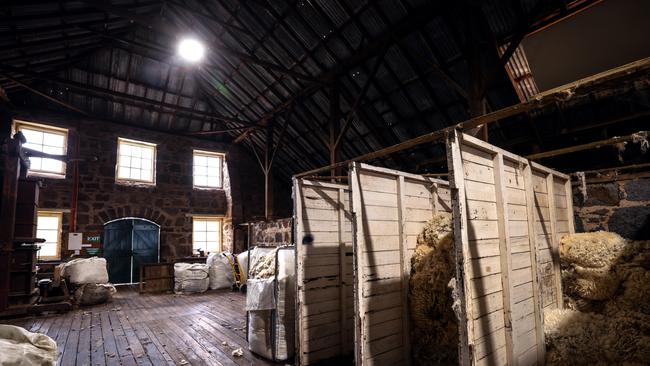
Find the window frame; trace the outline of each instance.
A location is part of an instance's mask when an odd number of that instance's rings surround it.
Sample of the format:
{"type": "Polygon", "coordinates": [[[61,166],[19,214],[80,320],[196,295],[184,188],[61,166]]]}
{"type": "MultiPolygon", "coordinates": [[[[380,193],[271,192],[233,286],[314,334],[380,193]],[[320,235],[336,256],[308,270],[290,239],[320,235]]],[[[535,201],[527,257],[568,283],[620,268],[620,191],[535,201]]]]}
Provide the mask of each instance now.
{"type": "MultiPolygon", "coordinates": [[[[217,253],[223,252],[223,230],[224,216],[196,215],[192,215],[192,253],[195,253],[196,249],[195,243],[195,234],[194,225],[195,221],[215,221],[219,223],[218,238],[218,249],[217,253]]],[[[206,240],[206,247],[202,249],[204,249],[204,253],[213,253],[208,251],[207,242],[206,240]]]]}
{"type": "MultiPolygon", "coordinates": [[[[14,133],[20,131],[24,128],[38,131],[44,133],[59,135],[63,135],[63,153],[67,158],[68,150],[68,141],[69,129],[61,127],[29,121],[19,120],[14,120],[13,129],[14,133]]],[[[27,174],[29,176],[34,176],[59,179],[65,179],[67,171],[67,161],[62,161],[62,168],[60,172],[56,172],[32,169],[33,168],[28,169],[27,174]]]]}
{"type": "Polygon", "coordinates": [[[121,137],[117,137],[117,152],[115,174],[116,183],[149,185],[154,186],[156,185],[156,176],[157,154],[157,144],[144,141],[137,140],[121,137]],[[130,178],[120,178],[119,171],[120,173],[120,150],[123,143],[129,145],[144,148],[149,148],[153,150],[152,154],[151,167],[152,176],[151,180],[147,180],[130,178]]]}
{"type": "Polygon", "coordinates": [[[205,190],[223,190],[223,178],[224,174],[223,170],[225,158],[225,154],[223,153],[204,150],[198,149],[192,149],[192,181],[194,189],[205,190]],[[215,158],[219,158],[219,181],[217,186],[197,185],[196,180],[194,158],[197,156],[202,156],[215,158]]]}
{"type": "MultiPolygon", "coordinates": [[[[37,210],[37,225],[38,223],[38,218],[42,216],[45,217],[57,217],[58,221],[57,233],[56,252],[56,256],[40,256],[40,246],[47,244],[45,243],[38,243],[39,247],[39,251],[38,258],[39,261],[54,261],[61,260],[62,241],[62,237],[63,231],[62,232],[63,216],[63,211],[55,210],[37,210]]],[[[38,224],[37,226],[37,238],[38,236],[38,224]]]]}

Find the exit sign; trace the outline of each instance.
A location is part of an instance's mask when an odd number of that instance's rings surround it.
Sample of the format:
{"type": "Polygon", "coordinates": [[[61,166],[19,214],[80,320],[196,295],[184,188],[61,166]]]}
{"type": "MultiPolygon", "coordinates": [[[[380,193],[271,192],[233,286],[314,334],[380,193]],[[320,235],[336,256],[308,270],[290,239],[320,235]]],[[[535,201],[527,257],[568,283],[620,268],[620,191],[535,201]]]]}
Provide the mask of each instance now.
{"type": "Polygon", "coordinates": [[[84,239],[83,243],[88,244],[100,244],[101,242],[101,233],[95,232],[90,232],[88,233],[84,233],[84,239]]]}

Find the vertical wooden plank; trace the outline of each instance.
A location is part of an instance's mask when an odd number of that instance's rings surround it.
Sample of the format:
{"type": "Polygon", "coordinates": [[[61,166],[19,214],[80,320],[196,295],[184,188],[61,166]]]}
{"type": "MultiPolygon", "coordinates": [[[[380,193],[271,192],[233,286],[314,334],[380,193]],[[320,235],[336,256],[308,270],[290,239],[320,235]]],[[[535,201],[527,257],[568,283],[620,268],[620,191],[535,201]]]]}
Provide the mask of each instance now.
{"type": "Polygon", "coordinates": [[[553,174],[547,174],[546,179],[546,183],[548,195],[548,200],[551,228],[551,242],[553,247],[551,251],[552,255],[554,275],[555,279],[555,290],[557,302],[557,307],[562,310],[563,306],[563,298],[561,288],[561,274],[559,252],[559,244],[557,236],[557,226],[556,209],[554,189],[553,178],[553,174]]]}
{"type": "Polygon", "coordinates": [[[431,193],[432,207],[434,214],[439,212],[439,190],[438,183],[433,183],[431,193]]]}
{"type": "Polygon", "coordinates": [[[339,253],[339,297],[340,305],[339,310],[340,320],[340,338],[339,342],[341,355],[345,355],[345,348],[347,340],[346,333],[346,295],[345,291],[346,285],[344,280],[345,276],[345,265],[346,261],[345,254],[345,243],[343,240],[342,232],[344,228],[344,219],[345,215],[344,208],[344,188],[338,188],[338,198],[337,202],[338,208],[338,231],[339,253]]]}
{"type": "Polygon", "coordinates": [[[531,263],[533,275],[532,277],[533,295],[535,318],[537,346],[537,365],[544,365],[545,361],[545,339],[543,327],[543,311],[541,295],[542,293],[542,281],[541,266],[537,255],[538,251],[537,244],[537,237],[534,206],[534,195],[532,179],[532,170],[530,164],[526,164],[523,174],[526,198],[526,208],[527,212],[531,263]]]}
{"type": "Polygon", "coordinates": [[[403,345],[404,359],[408,365],[411,359],[410,348],[410,339],[408,302],[409,283],[410,271],[410,260],[407,247],[405,231],[406,219],[405,190],[405,183],[404,176],[397,176],[398,216],[399,242],[401,277],[402,307],[402,327],[403,345]]]}
{"type": "Polygon", "coordinates": [[[354,280],[355,284],[354,288],[355,322],[355,365],[363,365],[363,356],[366,345],[366,330],[364,329],[365,323],[362,318],[366,312],[363,306],[363,293],[362,295],[363,277],[362,271],[364,264],[363,249],[365,246],[364,232],[362,222],[363,218],[362,211],[362,202],[360,193],[359,171],[360,163],[354,163],[350,165],[349,174],[349,181],[352,193],[351,210],[354,216],[353,235],[353,248],[354,280]]]}
{"type": "Polygon", "coordinates": [[[473,356],[469,349],[473,348],[474,338],[473,322],[467,319],[473,319],[471,305],[471,296],[470,285],[468,276],[470,272],[469,263],[466,259],[469,255],[467,224],[467,218],[463,167],[461,154],[459,132],[454,129],[447,138],[447,153],[453,216],[455,241],[454,246],[456,261],[456,293],[457,299],[460,303],[456,310],[459,321],[459,365],[466,366],[473,364],[473,356]]]}
{"type": "Polygon", "coordinates": [[[567,221],[568,219],[569,232],[574,235],[575,232],[575,222],[573,205],[573,201],[572,188],[570,179],[567,179],[564,184],[566,199],[567,221]]]}
{"type": "Polygon", "coordinates": [[[296,316],[297,320],[294,326],[296,336],[295,339],[295,351],[297,355],[298,365],[302,365],[306,364],[305,355],[301,353],[303,339],[306,339],[302,325],[305,321],[303,318],[303,314],[304,293],[302,289],[304,274],[304,267],[302,249],[303,229],[302,184],[302,180],[293,178],[294,216],[294,235],[296,242],[296,270],[297,278],[295,282],[295,290],[297,295],[295,299],[296,316]]]}
{"type": "Polygon", "coordinates": [[[512,305],[510,296],[512,285],[511,287],[510,276],[512,265],[512,259],[510,247],[509,218],[506,196],[506,188],[504,179],[505,175],[503,157],[502,153],[498,153],[494,155],[493,161],[494,167],[493,171],[494,177],[498,223],[500,262],[501,266],[501,273],[503,305],[505,333],[506,347],[506,359],[508,365],[517,365],[517,358],[513,356],[514,346],[512,334],[513,333],[512,320],[512,305]]]}

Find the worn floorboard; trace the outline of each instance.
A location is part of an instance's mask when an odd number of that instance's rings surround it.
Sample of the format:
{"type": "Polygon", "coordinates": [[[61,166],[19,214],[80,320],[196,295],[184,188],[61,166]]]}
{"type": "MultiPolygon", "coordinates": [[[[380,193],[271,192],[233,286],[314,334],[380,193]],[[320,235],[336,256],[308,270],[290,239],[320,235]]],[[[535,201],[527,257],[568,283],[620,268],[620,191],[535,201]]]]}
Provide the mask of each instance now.
{"type": "Polygon", "coordinates": [[[143,365],[277,365],[248,352],[245,331],[245,295],[228,291],[211,291],[201,294],[179,296],[170,294],[140,294],[132,288],[120,287],[112,302],[96,306],[84,307],[61,315],[45,315],[0,321],[0,323],[19,325],[31,331],[44,333],[56,340],[59,350],[59,364],[68,366],[143,365]],[[232,351],[242,347],[243,357],[232,357],[232,351]]]}

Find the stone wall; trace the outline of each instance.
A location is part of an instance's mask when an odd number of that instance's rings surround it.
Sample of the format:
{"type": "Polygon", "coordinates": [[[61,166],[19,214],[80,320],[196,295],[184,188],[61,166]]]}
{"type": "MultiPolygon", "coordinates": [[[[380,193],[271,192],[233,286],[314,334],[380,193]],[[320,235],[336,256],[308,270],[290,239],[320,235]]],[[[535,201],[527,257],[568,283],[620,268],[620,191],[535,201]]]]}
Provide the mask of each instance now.
{"type": "MultiPolygon", "coordinates": [[[[116,218],[135,217],[148,219],[161,226],[160,246],[162,259],[191,255],[192,214],[224,215],[224,249],[229,250],[242,245],[244,238],[238,238],[242,243],[234,246],[234,225],[263,215],[263,178],[260,168],[247,151],[237,145],[226,145],[201,139],[169,134],[64,114],[46,112],[18,111],[13,118],[69,128],[68,157],[78,159],[79,179],[77,214],[77,232],[101,232],[105,223],[116,218]],[[156,185],[150,186],[116,184],[115,175],[118,136],[157,144],[156,171],[156,185]],[[192,179],[192,152],[193,148],[227,153],[223,171],[224,181],[223,189],[215,190],[194,189],[192,179]],[[79,151],[75,153],[75,141],[79,136],[79,151]]],[[[71,210],[72,168],[69,162],[65,179],[45,179],[40,198],[40,208],[71,210]]],[[[63,237],[68,238],[70,213],[65,212],[63,225],[63,237]]]]}
{"type": "Polygon", "coordinates": [[[574,186],[573,190],[576,225],[576,231],[588,231],[605,230],[615,232],[627,238],[641,240],[650,240],[650,179],[644,178],[623,181],[587,184],[587,196],[585,200],[579,190],[574,186]]]}
{"type": "Polygon", "coordinates": [[[252,223],[251,234],[252,238],[251,242],[251,246],[259,245],[278,246],[292,244],[292,218],[285,218],[283,219],[279,219],[268,221],[263,221],[252,223]]]}

